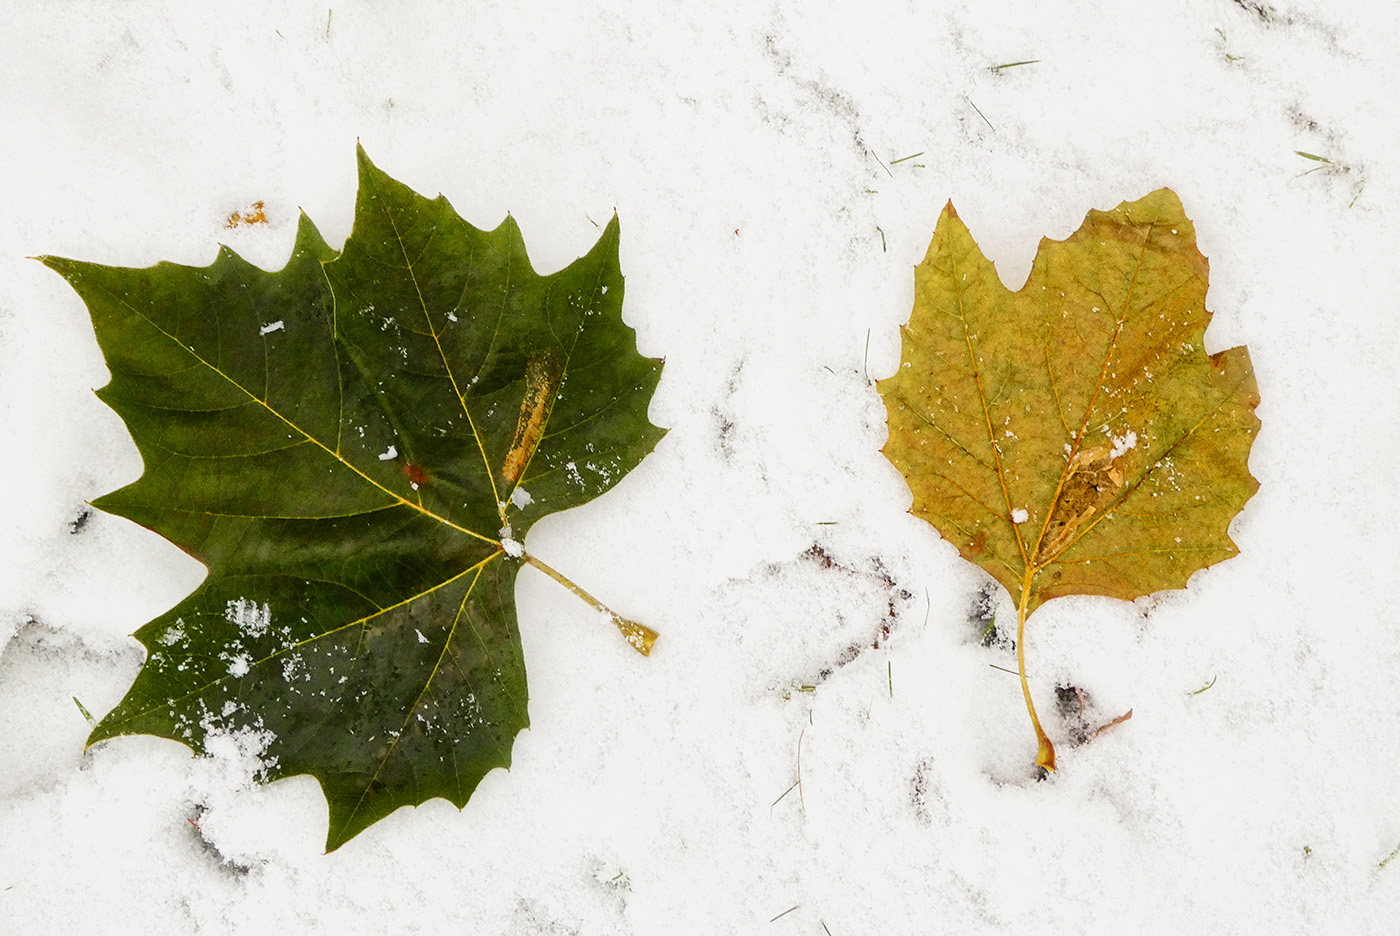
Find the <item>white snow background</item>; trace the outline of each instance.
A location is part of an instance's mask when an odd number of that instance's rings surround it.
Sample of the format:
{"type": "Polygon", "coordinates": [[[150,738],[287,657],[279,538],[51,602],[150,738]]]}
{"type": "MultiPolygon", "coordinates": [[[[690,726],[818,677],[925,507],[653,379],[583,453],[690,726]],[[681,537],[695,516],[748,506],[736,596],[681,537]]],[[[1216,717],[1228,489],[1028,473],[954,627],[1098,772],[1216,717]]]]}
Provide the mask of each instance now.
{"type": "Polygon", "coordinates": [[[844,3],[290,3],[8,2],[0,61],[0,932],[7,934],[658,934],[1395,933],[1399,928],[1400,806],[1400,629],[1397,623],[1397,257],[1400,253],[1397,15],[1387,3],[1229,0],[844,3]],[[399,812],[325,856],[326,805],[310,778],[258,786],[255,738],[203,758],[168,740],[127,736],[83,752],[88,726],[73,697],[99,717],[123,696],[143,658],[130,633],[195,588],[203,568],[151,532],[99,512],[79,525],[86,501],[138,478],[143,466],[119,419],[90,392],[108,379],[84,306],[64,280],[27,257],[46,253],[125,266],[211,262],[221,241],[268,270],[286,262],[301,207],[337,247],[352,224],[357,137],[380,168],[487,229],[514,214],[538,271],[553,272],[589,249],[615,208],[621,220],[626,313],[643,353],[667,359],[650,418],[671,432],[614,492],[534,528],[527,547],[618,610],[661,631],[654,656],[642,659],[593,611],[531,568],[517,584],[533,724],[461,813],[442,800],[399,812]],[[908,511],[909,490],[880,453],[887,429],[872,379],[892,374],[918,262],[949,197],[1009,286],[1020,287],[1041,237],[1065,238],[1085,216],[1166,185],[1179,193],[1211,264],[1209,351],[1248,344],[1263,399],[1250,468],[1263,485],[1231,528],[1241,556],[1195,575],[1188,589],[1141,600],[1057,599],[1031,619],[1027,668],[1062,770],[1037,783],[1034,744],[1007,647],[982,647],[977,603],[989,580],[908,511]],[[1101,722],[1132,708],[1133,719],[1076,748],[1053,700],[1057,683],[1085,689],[1101,722]],[[270,224],[225,228],[226,218],[263,200],[270,224]]]}

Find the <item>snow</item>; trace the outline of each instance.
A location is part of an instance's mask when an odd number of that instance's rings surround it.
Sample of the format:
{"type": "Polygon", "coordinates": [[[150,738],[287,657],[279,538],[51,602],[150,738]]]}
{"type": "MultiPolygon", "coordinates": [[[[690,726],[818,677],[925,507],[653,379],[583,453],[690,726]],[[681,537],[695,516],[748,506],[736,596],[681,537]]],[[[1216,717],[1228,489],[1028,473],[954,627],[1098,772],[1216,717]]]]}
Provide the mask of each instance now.
{"type": "Polygon", "coordinates": [[[1029,514],[1027,510],[1022,508],[1013,509],[1011,516],[1014,523],[1019,524],[1025,523],[1029,518],[1029,514]]]}
{"type": "Polygon", "coordinates": [[[265,325],[260,328],[260,335],[266,335],[278,331],[283,330],[285,321],[279,320],[265,325]]]}
{"type": "Polygon", "coordinates": [[[1138,438],[1136,432],[1129,430],[1122,436],[1110,436],[1113,446],[1110,452],[1111,459],[1117,459],[1130,450],[1136,448],[1138,438]]]}
{"type": "Polygon", "coordinates": [[[6,121],[0,160],[0,469],[0,930],[140,934],[466,932],[526,934],[785,933],[1392,933],[1400,910],[1400,797],[1400,624],[1388,589],[1398,560],[1394,359],[1400,348],[1391,281],[1400,234],[1394,13],[1383,4],[1184,2],[646,4],[188,5],[10,4],[0,75],[6,121]],[[151,533],[86,505],[139,476],[142,464],[118,417],[91,393],[108,379],[84,306],[63,280],[28,257],[47,253],[127,266],[211,263],[221,242],[268,270],[287,261],[301,207],[337,247],[352,227],[356,138],[381,168],[489,230],[512,212],[538,271],[554,271],[590,249],[614,207],[620,216],[626,316],[643,353],[667,360],[650,418],[670,430],[652,455],[601,499],[534,524],[527,549],[617,611],[661,632],[651,657],[640,657],[590,607],[533,568],[515,588],[532,723],[462,811],[441,800],[396,813],[327,857],[325,800],[310,777],[259,785],[262,737],[221,738],[211,758],[158,738],[124,737],[83,749],[90,724],[123,697],[144,655],[129,634],[188,595],[205,570],[151,533]],[[1241,555],[1194,576],[1188,589],[1134,602],[1059,598],[1038,609],[1026,633],[1028,674],[1062,770],[1036,783],[1030,733],[1008,643],[981,640],[989,617],[1015,620],[1009,600],[908,510],[909,489],[881,454],[886,418],[872,381],[894,373],[917,264],[948,198],[1012,288],[1024,282],[1040,237],[1065,238],[1085,215],[1165,185],[1179,193],[1211,265],[1209,353],[1247,343],[1264,398],[1251,466],[1262,487],[1231,529],[1241,555]],[[1066,740],[1080,715],[1056,713],[1056,683],[1082,688],[1094,724],[1134,716],[1080,747],[1066,740]],[[269,223],[224,225],[257,200],[269,223]]]}
{"type": "Polygon", "coordinates": [[[258,637],[266,633],[271,624],[271,609],[267,603],[260,604],[243,597],[226,603],[225,619],[236,626],[245,634],[251,637],[258,637]]]}

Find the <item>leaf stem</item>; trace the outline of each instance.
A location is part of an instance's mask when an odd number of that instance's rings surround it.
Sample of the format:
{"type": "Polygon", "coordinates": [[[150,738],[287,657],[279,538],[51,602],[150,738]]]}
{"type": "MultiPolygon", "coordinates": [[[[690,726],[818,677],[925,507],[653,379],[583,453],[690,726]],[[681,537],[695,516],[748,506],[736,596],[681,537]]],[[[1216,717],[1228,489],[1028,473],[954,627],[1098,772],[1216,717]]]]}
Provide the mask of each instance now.
{"type": "Polygon", "coordinates": [[[1029,688],[1025,669],[1024,632],[1032,581],[1035,573],[1035,569],[1028,569],[1024,578],[1021,598],[1018,610],[1018,623],[1016,643],[1017,650],[1018,672],[1025,701],[1039,744],[1035,765],[1052,772],[1056,769],[1054,747],[1042,727],[1035,709],[1029,688]]]}
{"type": "Polygon", "coordinates": [[[596,610],[608,616],[619,630],[628,644],[644,656],[648,656],[659,635],[656,631],[640,623],[623,617],[604,605],[569,579],[545,563],[529,553],[523,553],[526,562],[538,569],[569,590],[575,595],[596,610]]]}

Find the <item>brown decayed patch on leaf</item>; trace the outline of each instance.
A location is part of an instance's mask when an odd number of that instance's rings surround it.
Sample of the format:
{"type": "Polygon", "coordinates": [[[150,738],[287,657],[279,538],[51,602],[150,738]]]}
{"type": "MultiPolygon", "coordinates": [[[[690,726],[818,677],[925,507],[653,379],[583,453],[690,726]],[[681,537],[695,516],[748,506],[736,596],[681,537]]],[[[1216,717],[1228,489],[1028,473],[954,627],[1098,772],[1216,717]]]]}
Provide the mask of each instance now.
{"type": "Polygon", "coordinates": [[[1074,538],[1075,533],[1101,507],[1109,503],[1122,491],[1124,478],[1121,455],[1115,456],[1111,446],[1101,445],[1093,448],[1079,450],[1070,461],[1062,485],[1047,522],[1046,533],[1037,550],[1036,561],[1042,563],[1059,554],[1074,538]]]}
{"type": "Polygon", "coordinates": [[[521,403],[514,438],[505,458],[502,473],[507,484],[516,484],[540,442],[550,406],[556,395],[563,370],[563,362],[555,355],[548,352],[542,352],[529,359],[525,372],[526,391],[521,403]]]}

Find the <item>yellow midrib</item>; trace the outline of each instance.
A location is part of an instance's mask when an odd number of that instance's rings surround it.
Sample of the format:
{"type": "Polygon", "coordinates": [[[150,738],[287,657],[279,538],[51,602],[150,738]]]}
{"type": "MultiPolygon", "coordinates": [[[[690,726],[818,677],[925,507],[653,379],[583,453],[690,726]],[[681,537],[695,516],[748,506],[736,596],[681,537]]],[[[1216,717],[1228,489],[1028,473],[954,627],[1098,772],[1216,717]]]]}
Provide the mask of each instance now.
{"type": "MultiPolygon", "coordinates": [[[[446,373],[469,425],[481,456],[486,474],[492,490],[492,494],[503,528],[509,525],[495,480],[495,473],[485,450],[483,441],[466,402],[465,396],[457,383],[453,369],[448,360],[433,322],[401,233],[391,213],[386,208],[382,213],[391,228],[404,260],[404,267],[413,286],[429,332],[433,339],[446,373]]],[[[505,292],[509,293],[510,267],[508,254],[506,269],[507,282],[505,292]]]]}

